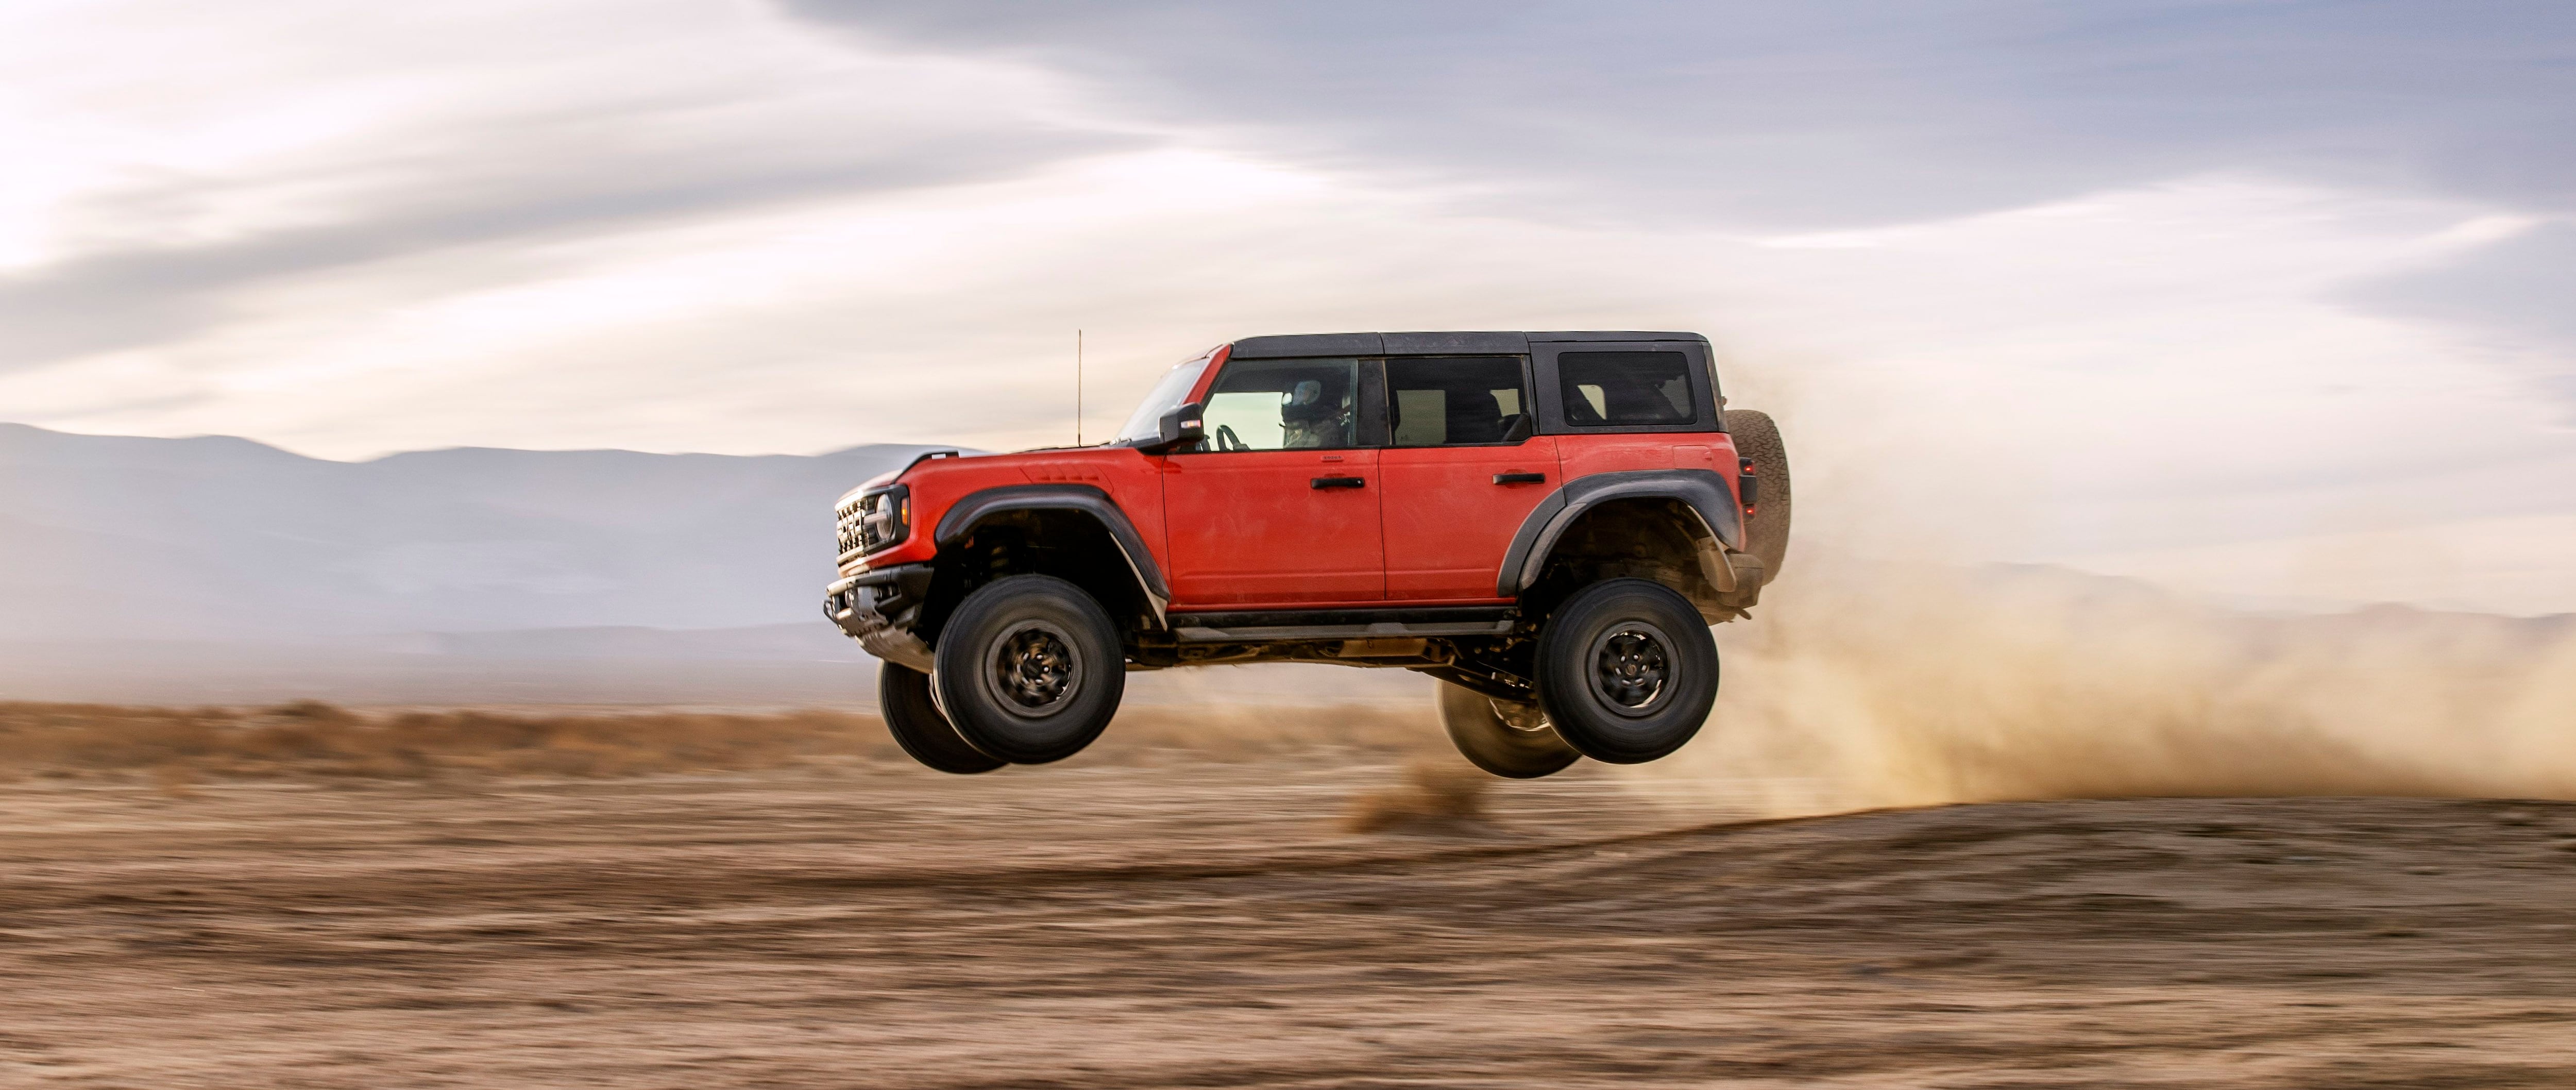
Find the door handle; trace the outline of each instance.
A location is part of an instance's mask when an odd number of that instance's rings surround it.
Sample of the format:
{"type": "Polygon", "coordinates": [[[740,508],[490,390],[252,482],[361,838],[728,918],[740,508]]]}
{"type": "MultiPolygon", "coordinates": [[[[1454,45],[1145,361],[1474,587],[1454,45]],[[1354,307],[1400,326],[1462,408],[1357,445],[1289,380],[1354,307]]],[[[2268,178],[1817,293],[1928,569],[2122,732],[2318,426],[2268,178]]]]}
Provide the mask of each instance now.
{"type": "Polygon", "coordinates": [[[1547,475],[1537,472],[1515,472],[1513,473],[1500,473],[1492,475],[1492,482],[1497,485],[1525,483],[1544,483],[1547,475]]]}
{"type": "Polygon", "coordinates": [[[1311,487],[1318,490],[1340,488],[1359,488],[1364,486],[1364,478],[1355,476],[1343,477],[1317,477],[1311,479],[1311,487]]]}

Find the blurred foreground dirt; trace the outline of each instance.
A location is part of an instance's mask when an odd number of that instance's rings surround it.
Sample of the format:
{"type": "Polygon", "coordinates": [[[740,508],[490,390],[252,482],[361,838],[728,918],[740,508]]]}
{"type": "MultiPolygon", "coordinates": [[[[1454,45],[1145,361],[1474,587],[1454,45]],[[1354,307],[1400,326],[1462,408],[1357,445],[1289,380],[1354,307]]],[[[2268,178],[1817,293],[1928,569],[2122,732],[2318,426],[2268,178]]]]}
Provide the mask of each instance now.
{"type": "Polygon", "coordinates": [[[1353,802],[1404,790],[1394,760],[1111,763],[950,779],[887,764],[617,780],[20,782],[0,790],[0,1085],[301,1087],[1622,1086],[2571,1086],[2576,1069],[2576,807],[2455,801],[2209,800],[2003,804],[1695,828],[1598,770],[1485,792],[1486,822],[1353,821],[1353,802]]]}

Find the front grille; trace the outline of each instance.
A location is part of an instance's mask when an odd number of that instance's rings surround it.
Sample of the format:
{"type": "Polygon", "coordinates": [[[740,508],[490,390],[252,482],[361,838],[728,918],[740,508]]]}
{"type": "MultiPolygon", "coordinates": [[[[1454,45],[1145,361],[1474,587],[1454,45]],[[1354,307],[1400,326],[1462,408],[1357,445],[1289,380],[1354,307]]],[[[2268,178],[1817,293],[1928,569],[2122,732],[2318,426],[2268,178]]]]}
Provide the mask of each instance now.
{"type": "Polygon", "coordinates": [[[836,533],[841,557],[873,553],[902,542],[907,535],[908,489],[898,485],[865,493],[839,507],[836,512],[836,533]]]}
{"type": "Polygon", "coordinates": [[[840,555],[846,556],[852,553],[865,551],[865,530],[858,504],[853,504],[837,513],[837,537],[840,555]]]}

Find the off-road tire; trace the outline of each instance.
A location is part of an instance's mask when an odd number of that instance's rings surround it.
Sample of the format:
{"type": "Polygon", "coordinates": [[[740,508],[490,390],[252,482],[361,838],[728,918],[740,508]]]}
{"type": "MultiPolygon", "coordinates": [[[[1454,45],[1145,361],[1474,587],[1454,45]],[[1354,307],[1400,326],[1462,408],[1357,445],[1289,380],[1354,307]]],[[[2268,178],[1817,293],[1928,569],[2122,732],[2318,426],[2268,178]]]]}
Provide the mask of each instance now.
{"type": "Polygon", "coordinates": [[[1536,651],[1536,689],[1558,737],[1582,754],[1607,763],[1628,764],[1656,760],[1678,749],[1695,735],[1712,710],[1720,676],[1717,653],[1706,622],[1687,599],[1656,582],[1623,578],[1594,583],[1569,597],[1540,630],[1536,651]]]}
{"type": "Polygon", "coordinates": [[[1745,550],[1762,560],[1765,585],[1779,576],[1789,539],[1792,504],[1791,478],[1785,446],[1775,423],[1766,413],[1754,410],[1726,410],[1723,415],[1724,424],[1740,456],[1751,459],[1759,482],[1754,513],[1745,519],[1745,550]]]}
{"type": "Polygon", "coordinates": [[[969,594],[949,617],[934,653],[934,676],[940,705],[963,738],[984,753],[1017,764],[1042,764],[1070,757],[1092,742],[1114,716],[1123,693],[1124,655],[1116,628],[1098,602],[1075,584],[1051,576],[1021,575],[998,580],[969,594]]]}
{"type": "Polygon", "coordinates": [[[1446,732],[1462,756],[1482,770],[1504,778],[1527,779],[1543,777],[1561,770],[1581,758],[1581,754],[1559,738],[1551,727],[1542,724],[1535,730],[1516,729],[1499,715],[1493,699],[1451,683],[1440,682],[1439,710],[1446,732]]]}
{"type": "Polygon", "coordinates": [[[1002,768],[1008,763],[976,749],[957,730],[933,702],[930,677],[914,670],[888,662],[880,665],[878,686],[881,717],[898,746],[917,762],[936,771],[964,775],[983,773],[1002,768]]]}

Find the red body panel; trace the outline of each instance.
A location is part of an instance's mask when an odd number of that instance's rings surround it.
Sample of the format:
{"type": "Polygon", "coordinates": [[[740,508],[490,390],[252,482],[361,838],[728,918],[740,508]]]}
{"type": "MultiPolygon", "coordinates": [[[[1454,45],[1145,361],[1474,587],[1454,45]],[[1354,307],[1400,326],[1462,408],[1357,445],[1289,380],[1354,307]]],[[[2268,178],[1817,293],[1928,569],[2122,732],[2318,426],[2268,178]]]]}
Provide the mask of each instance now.
{"type": "MultiPolygon", "coordinates": [[[[1675,435],[1667,434],[1581,434],[1556,436],[1559,462],[1566,481],[1597,473],[1675,468],[1675,435]]],[[[1695,444],[1715,436],[1688,434],[1681,437],[1695,444]]]]}
{"type": "Polygon", "coordinates": [[[1536,505],[1562,483],[1555,437],[1540,436],[1514,446],[1409,447],[1385,449],[1380,455],[1387,597],[1399,601],[1495,600],[1498,573],[1513,536],[1536,505]],[[1543,473],[1543,482],[1495,484],[1495,475],[1543,473]]]}
{"type": "Polygon", "coordinates": [[[1569,482],[1590,474],[1653,469],[1696,469],[1718,472],[1741,503],[1736,471],[1738,456],[1730,436],[1723,433],[1679,433],[1556,435],[1563,480],[1569,482]]]}
{"type": "Polygon", "coordinates": [[[1171,566],[1167,544],[1160,459],[1123,446],[1062,451],[1045,451],[1016,456],[1026,459],[1029,482],[1084,484],[1103,489],[1126,515],[1146,544],[1156,566],[1169,573],[1171,566]]]}
{"type": "Polygon", "coordinates": [[[1173,608],[1293,606],[1384,602],[1385,590],[1376,449],[1308,450],[1176,454],[1161,458],[1173,608]],[[1314,479],[1358,476],[1362,487],[1318,489],[1314,479]]]}
{"type": "Polygon", "coordinates": [[[1736,462],[1730,437],[1722,435],[1684,435],[1676,437],[1686,441],[1673,445],[1672,450],[1673,468],[1719,471],[1730,477],[1735,476],[1736,462]]]}
{"type": "Polygon", "coordinates": [[[1683,469],[1705,469],[1719,473],[1738,506],[1742,505],[1741,484],[1739,476],[1739,455],[1729,434],[1719,433],[1707,435],[1684,435],[1676,437],[1686,441],[1674,447],[1675,467],[1683,469]]]}

